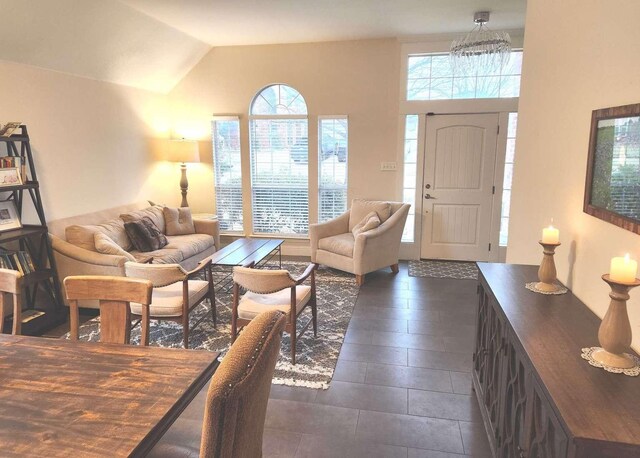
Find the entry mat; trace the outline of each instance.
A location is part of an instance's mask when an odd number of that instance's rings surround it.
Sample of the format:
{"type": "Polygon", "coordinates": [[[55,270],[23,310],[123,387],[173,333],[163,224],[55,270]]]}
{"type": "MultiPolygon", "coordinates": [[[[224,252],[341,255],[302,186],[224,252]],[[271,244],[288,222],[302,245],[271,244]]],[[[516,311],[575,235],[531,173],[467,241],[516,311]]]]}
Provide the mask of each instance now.
{"type": "Polygon", "coordinates": [[[418,277],[444,278],[463,279],[471,279],[476,280],[478,277],[478,270],[475,262],[455,261],[429,260],[411,260],[409,263],[409,276],[418,277]]]}

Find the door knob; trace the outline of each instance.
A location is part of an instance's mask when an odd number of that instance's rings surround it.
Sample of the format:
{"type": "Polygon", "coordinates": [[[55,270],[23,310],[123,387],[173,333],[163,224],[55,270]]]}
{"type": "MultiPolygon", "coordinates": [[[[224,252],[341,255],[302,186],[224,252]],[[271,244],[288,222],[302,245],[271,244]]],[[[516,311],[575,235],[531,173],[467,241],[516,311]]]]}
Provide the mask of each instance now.
{"type": "Polygon", "coordinates": [[[424,197],[426,199],[435,199],[435,197],[433,197],[429,194],[425,194],[424,197]]]}

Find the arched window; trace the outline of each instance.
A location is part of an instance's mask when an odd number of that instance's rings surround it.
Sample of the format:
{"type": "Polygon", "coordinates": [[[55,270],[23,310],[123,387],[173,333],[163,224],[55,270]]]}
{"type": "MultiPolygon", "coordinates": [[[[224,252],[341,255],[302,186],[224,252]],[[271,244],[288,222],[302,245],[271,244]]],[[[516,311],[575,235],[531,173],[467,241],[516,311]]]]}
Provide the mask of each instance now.
{"type": "Polygon", "coordinates": [[[281,84],[275,84],[262,89],[253,99],[250,106],[250,150],[253,232],[264,234],[304,234],[308,232],[309,218],[308,195],[308,130],[307,107],[304,99],[300,93],[292,87],[281,84]]]}

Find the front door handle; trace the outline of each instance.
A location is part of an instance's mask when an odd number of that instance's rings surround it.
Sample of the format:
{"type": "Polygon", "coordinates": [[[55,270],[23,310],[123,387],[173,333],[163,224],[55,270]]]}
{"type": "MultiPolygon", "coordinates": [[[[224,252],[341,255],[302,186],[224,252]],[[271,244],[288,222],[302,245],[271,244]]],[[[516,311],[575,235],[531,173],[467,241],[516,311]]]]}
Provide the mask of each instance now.
{"type": "Polygon", "coordinates": [[[424,197],[426,199],[437,199],[429,194],[425,194],[424,197]]]}

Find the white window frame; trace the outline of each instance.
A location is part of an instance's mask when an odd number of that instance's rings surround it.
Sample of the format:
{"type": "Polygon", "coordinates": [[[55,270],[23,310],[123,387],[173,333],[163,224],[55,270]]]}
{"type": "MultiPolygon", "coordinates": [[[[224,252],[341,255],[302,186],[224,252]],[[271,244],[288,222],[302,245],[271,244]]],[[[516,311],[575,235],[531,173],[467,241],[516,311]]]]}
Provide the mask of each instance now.
{"type": "MultiPolygon", "coordinates": [[[[321,223],[321,207],[322,205],[320,196],[322,191],[321,180],[321,143],[322,139],[321,132],[321,127],[320,127],[322,120],[334,120],[343,119],[347,121],[347,159],[345,163],[346,182],[343,189],[346,191],[346,208],[349,209],[349,165],[348,167],[349,159],[350,142],[349,125],[349,117],[346,115],[319,115],[317,118],[317,162],[318,172],[317,193],[318,199],[316,216],[317,214],[317,221],[321,223]]],[[[328,189],[341,189],[343,188],[330,188],[328,189]]]]}
{"type": "MultiPolygon", "coordinates": [[[[246,232],[246,221],[244,207],[245,198],[244,193],[245,173],[243,165],[243,129],[240,115],[224,115],[214,114],[211,119],[212,124],[218,121],[236,121],[238,124],[238,134],[240,146],[240,162],[241,174],[240,181],[241,203],[242,223],[243,229],[239,231],[234,231],[226,230],[221,232],[222,235],[240,235],[246,232]]],[[[218,211],[217,178],[216,173],[215,142],[212,138],[212,145],[213,169],[214,191],[216,194],[214,201],[214,209],[216,216],[218,211]]]]}
{"type": "Polygon", "coordinates": [[[262,87],[256,92],[249,102],[248,129],[249,142],[248,149],[248,159],[249,167],[248,186],[249,202],[251,202],[251,206],[249,210],[251,214],[251,236],[256,237],[275,237],[291,239],[308,239],[308,227],[306,233],[281,233],[275,232],[271,233],[261,232],[255,232],[255,219],[253,215],[253,197],[253,170],[251,145],[252,141],[252,133],[251,124],[253,120],[269,120],[278,119],[287,120],[304,119],[307,123],[307,152],[308,158],[307,163],[308,167],[307,176],[308,223],[312,223],[311,215],[310,188],[311,183],[309,165],[312,159],[310,144],[311,142],[311,136],[309,132],[309,120],[308,107],[302,93],[294,87],[284,83],[273,83],[262,87]],[[307,114],[303,115],[286,114],[280,115],[276,114],[262,115],[252,114],[252,108],[255,100],[265,89],[277,85],[281,85],[290,87],[298,92],[304,101],[307,114]]]}

